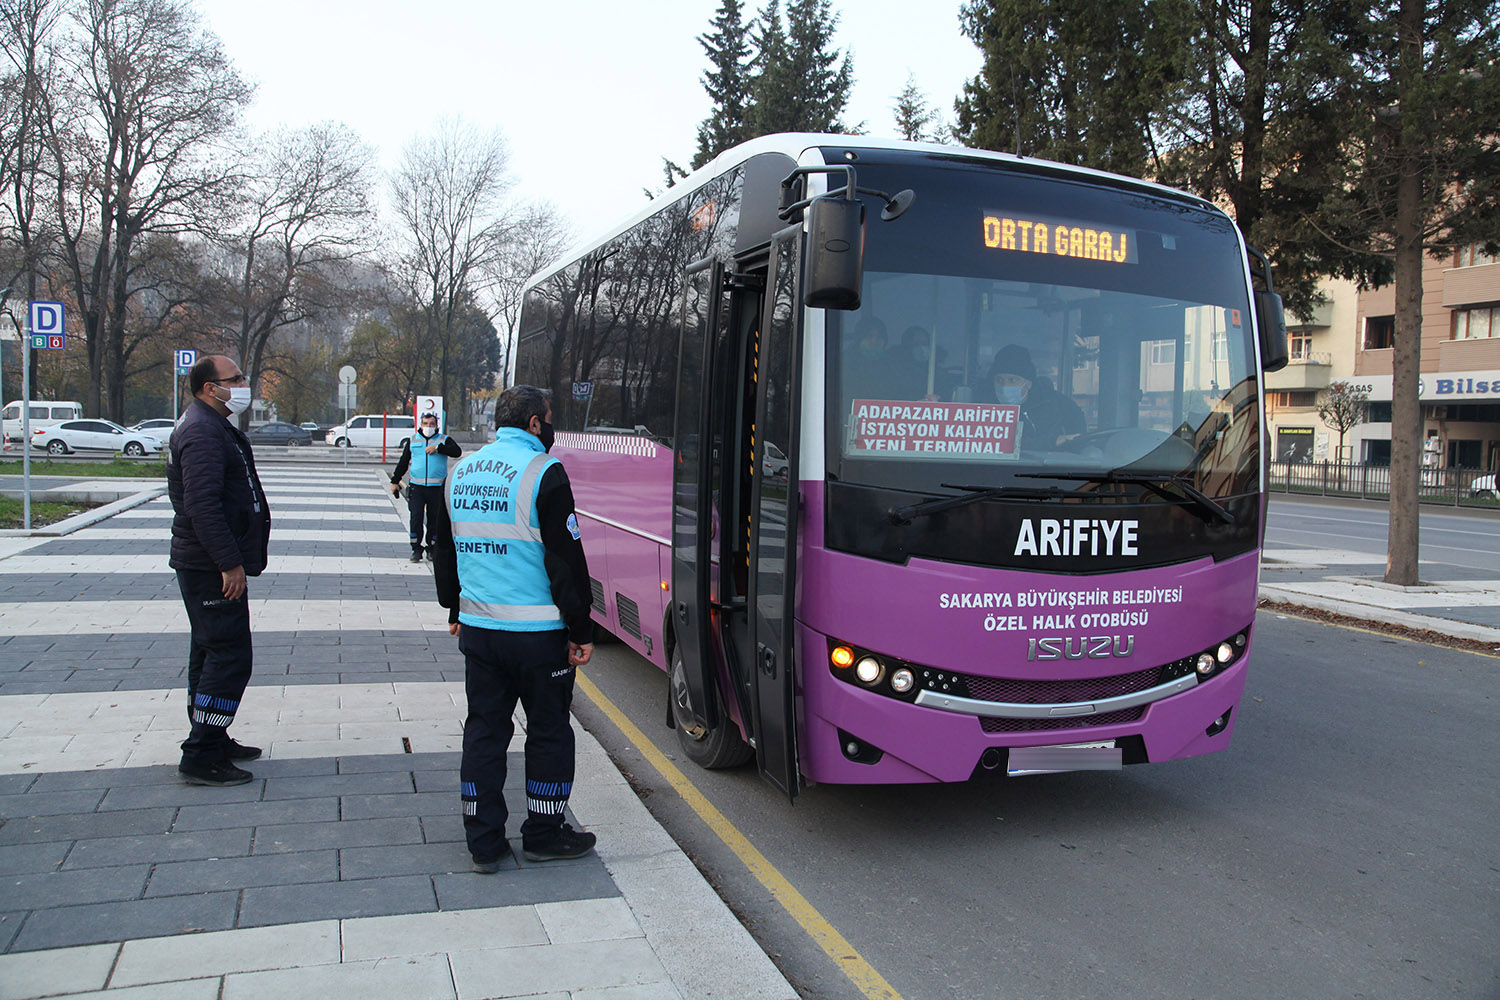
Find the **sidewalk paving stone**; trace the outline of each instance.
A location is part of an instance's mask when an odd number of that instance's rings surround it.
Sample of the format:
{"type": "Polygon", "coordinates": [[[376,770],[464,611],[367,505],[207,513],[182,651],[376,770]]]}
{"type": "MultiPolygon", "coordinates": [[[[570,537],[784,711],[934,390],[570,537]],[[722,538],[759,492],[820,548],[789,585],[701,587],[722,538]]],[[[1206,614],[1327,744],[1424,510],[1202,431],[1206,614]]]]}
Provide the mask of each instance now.
{"type": "Polygon", "coordinates": [[[110,944],[72,948],[59,952],[22,953],[0,956],[0,994],[8,998],[35,998],[61,993],[72,993],[104,989],[119,952],[119,945],[110,944]]]}
{"type": "Polygon", "coordinates": [[[443,955],[424,956],[316,966],[307,968],[233,974],[225,977],[222,1000],[305,1000],[309,997],[350,998],[355,997],[398,997],[402,1000],[452,1000],[456,996],[448,961],[443,955]]]}
{"type": "Polygon", "coordinates": [[[7,876],[0,883],[7,907],[30,909],[117,900],[140,899],[151,870],[150,865],[138,863],[132,865],[106,868],[96,867],[85,870],[56,870],[40,873],[7,876]]]}
{"type": "Polygon", "coordinates": [[[263,854],[336,848],[422,843],[420,824],[415,816],[261,826],[255,829],[254,854],[263,854]]]}
{"type": "Polygon", "coordinates": [[[335,882],[248,888],[243,891],[238,921],[238,926],[245,927],[357,916],[373,916],[436,911],[439,907],[431,875],[411,875],[335,882]]]}
{"type": "Polygon", "coordinates": [[[170,829],[174,811],[170,807],[100,813],[34,817],[10,817],[0,829],[0,845],[45,842],[69,841],[95,837],[164,834],[170,829]]]}
{"type": "Polygon", "coordinates": [[[338,880],[340,869],[338,851],[322,850],[156,864],[146,888],[145,897],[192,894],[196,892],[331,881],[338,880]]]}
{"type": "Polygon", "coordinates": [[[251,830],[247,828],[182,832],[137,836],[123,836],[78,840],[63,866],[65,870],[112,867],[145,858],[157,864],[173,861],[246,856],[251,853],[251,830]]]}
{"type": "Polygon", "coordinates": [[[220,829],[238,827],[265,827],[274,824],[299,824],[337,821],[340,817],[340,805],[338,797],[307,798],[270,802],[258,801],[184,806],[179,810],[172,828],[173,832],[220,829]]]}
{"type": "Polygon", "coordinates": [[[129,937],[146,937],[185,933],[201,930],[222,930],[234,926],[240,896],[239,892],[216,892],[183,897],[170,897],[77,905],[34,910],[30,912],[10,948],[14,952],[116,941],[129,937]]]}
{"type": "MultiPolygon", "coordinates": [[[[194,969],[213,976],[241,972],[338,963],[341,959],[339,921],[322,921],[204,933],[193,939],[194,969]]],[[[179,938],[148,938],[124,942],[110,982],[112,986],[138,985],[168,981],[180,977],[184,970],[183,956],[185,943],[179,938]]]]}

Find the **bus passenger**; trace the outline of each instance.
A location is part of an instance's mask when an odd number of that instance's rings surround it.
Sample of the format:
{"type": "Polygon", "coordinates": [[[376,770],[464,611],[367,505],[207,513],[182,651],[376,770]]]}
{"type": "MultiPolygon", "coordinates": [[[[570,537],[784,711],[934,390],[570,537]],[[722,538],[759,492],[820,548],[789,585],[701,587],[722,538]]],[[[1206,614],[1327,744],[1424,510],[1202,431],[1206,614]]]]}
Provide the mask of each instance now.
{"type": "Polygon", "coordinates": [[[901,343],[887,352],[883,362],[884,374],[889,390],[888,398],[906,400],[919,400],[928,396],[928,380],[931,352],[931,336],[922,326],[912,325],[902,333],[901,343]]]}
{"type": "Polygon", "coordinates": [[[1021,406],[1023,427],[1022,442],[1024,447],[1040,450],[1051,450],[1086,431],[1086,421],[1082,410],[1075,402],[1055,390],[1050,379],[1038,376],[1029,352],[1022,346],[1011,343],[997,352],[991,366],[991,378],[995,402],[1021,406]]]}
{"type": "Polygon", "coordinates": [[[854,330],[853,345],[844,351],[843,372],[843,382],[846,398],[850,400],[864,398],[883,398],[881,382],[882,361],[887,349],[887,332],[884,322],[871,314],[860,319],[854,330]]]}

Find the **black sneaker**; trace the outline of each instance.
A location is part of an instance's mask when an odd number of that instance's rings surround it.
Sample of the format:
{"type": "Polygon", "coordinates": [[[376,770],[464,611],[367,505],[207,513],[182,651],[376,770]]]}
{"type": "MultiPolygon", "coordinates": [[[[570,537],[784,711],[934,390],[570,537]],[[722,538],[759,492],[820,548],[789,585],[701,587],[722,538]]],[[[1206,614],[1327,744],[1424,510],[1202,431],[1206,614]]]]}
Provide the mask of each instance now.
{"type": "Polygon", "coordinates": [[[472,869],[475,873],[484,874],[493,874],[498,871],[501,862],[513,856],[513,851],[507,843],[501,853],[492,857],[471,854],[472,869]]]}
{"type": "Polygon", "coordinates": [[[569,824],[564,823],[549,841],[535,846],[526,846],[523,841],[523,855],[528,861],[539,862],[580,858],[593,849],[597,839],[594,833],[574,831],[569,824]]]}
{"type": "Polygon", "coordinates": [[[232,738],[228,738],[227,758],[231,761],[250,761],[260,758],[262,754],[262,748],[241,744],[232,738]]]}
{"type": "Polygon", "coordinates": [[[202,763],[183,761],[179,766],[179,777],[188,784],[212,786],[232,786],[250,782],[254,776],[249,772],[239,768],[226,759],[206,764],[202,763]]]}
{"type": "Polygon", "coordinates": [[[413,551],[409,561],[413,563],[421,563],[423,558],[421,551],[413,551]]]}

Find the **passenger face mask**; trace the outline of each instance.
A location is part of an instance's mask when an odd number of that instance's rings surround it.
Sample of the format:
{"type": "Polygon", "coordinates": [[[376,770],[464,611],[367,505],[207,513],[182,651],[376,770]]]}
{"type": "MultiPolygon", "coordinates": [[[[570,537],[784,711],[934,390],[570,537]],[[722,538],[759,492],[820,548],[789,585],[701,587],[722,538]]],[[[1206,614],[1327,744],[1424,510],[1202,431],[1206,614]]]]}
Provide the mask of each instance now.
{"type": "MultiPolygon", "coordinates": [[[[227,387],[230,395],[228,400],[222,401],[231,414],[238,415],[250,407],[252,399],[252,394],[249,386],[237,386],[233,387],[227,387]]],[[[218,388],[227,388],[222,385],[218,388]]]]}
{"type": "Polygon", "coordinates": [[[552,423],[543,421],[540,426],[539,440],[543,444],[544,450],[550,452],[552,446],[554,442],[554,429],[552,423]]]}

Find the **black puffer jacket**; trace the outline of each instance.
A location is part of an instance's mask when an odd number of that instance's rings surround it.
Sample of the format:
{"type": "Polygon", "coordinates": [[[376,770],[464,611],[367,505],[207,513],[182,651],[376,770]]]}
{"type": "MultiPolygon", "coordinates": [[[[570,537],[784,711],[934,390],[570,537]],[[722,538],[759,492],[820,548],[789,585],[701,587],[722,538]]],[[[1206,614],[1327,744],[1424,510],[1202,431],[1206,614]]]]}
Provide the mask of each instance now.
{"type": "Polygon", "coordinates": [[[271,520],[267,501],[255,469],[252,449],[246,437],[216,410],[195,398],[171,434],[167,470],[168,490],[174,512],[169,564],[173,569],[226,572],[242,565],[247,576],[258,576],[267,566],[267,548],[271,520]]]}

